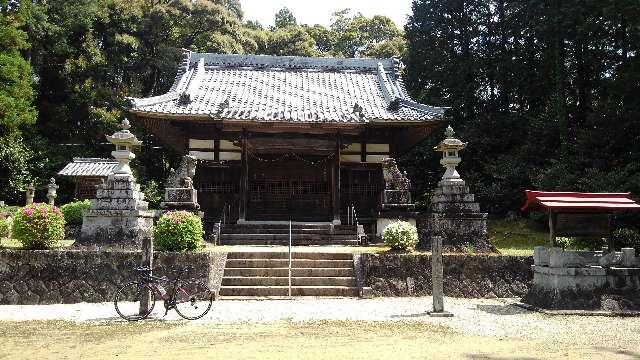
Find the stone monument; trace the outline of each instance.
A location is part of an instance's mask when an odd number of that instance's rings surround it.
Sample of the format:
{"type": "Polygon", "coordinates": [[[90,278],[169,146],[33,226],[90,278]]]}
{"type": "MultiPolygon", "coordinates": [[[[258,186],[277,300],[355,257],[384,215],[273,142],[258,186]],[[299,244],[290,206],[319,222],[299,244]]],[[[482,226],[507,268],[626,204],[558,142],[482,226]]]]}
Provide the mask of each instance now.
{"type": "Polygon", "coordinates": [[[165,186],[165,191],[164,202],[160,203],[163,210],[183,210],[197,212],[200,208],[197,197],[197,191],[193,186],[193,176],[195,176],[196,166],[196,158],[186,154],[182,159],[180,166],[177,171],[172,170],[171,174],[167,179],[165,186]]]}
{"type": "Polygon", "coordinates": [[[51,205],[55,205],[55,200],[57,196],[57,190],[60,186],[55,183],[55,179],[53,177],[50,179],[50,183],[47,186],[47,195],[48,203],[51,205]]]}
{"type": "Polygon", "coordinates": [[[143,238],[152,236],[154,212],[148,209],[148,204],[144,199],[144,195],[140,190],[140,185],[136,183],[129,164],[135,157],[131,148],[143,144],[129,130],[129,122],[126,118],[122,123],[122,129],[111,136],[106,136],[107,140],[117,148],[111,154],[119,162],[107,179],[107,180],[98,186],[95,199],[91,201],[90,209],[83,214],[83,221],[79,243],[83,244],[104,245],[112,244],[125,245],[139,245],[143,238]]]}
{"type": "Polygon", "coordinates": [[[25,193],[26,201],[26,205],[31,205],[33,202],[35,194],[35,188],[32,182],[26,188],[25,193]]]}
{"type": "Polygon", "coordinates": [[[459,151],[465,148],[467,144],[456,138],[453,130],[450,125],[445,132],[446,138],[433,149],[444,154],[440,162],[446,170],[431,199],[432,213],[430,228],[433,236],[442,236],[444,249],[457,250],[467,250],[472,246],[474,251],[482,252],[493,251],[493,247],[489,244],[487,236],[486,213],[481,213],[480,208],[465,182],[460,176],[456,169],[461,160],[459,156],[459,151]]]}
{"type": "Polygon", "coordinates": [[[377,230],[376,235],[382,236],[385,228],[390,224],[396,221],[406,221],[415,226],[417,214],[415,211],[415,205],[411,200],[411,195],[410,191],[411,185],[410,180],[398,168],[395,159],[391,158],[387,158],[382,161],[383,176],[385,183],[385,189],[382,193],[380,203],[377,222],[377,230]]]}

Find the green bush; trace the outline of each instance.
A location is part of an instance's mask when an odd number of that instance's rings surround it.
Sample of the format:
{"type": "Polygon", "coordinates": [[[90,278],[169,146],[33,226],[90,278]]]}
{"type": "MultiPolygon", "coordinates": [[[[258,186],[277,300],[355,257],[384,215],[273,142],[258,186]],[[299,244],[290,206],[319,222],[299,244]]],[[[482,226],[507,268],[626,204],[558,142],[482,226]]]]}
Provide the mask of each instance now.
{"type": "Polygon", "coordinates": [[[11,237],[11,222],[12,222],[10,217],[6,217],[6,218],[0,215],[0,239],[7,238],[11,237]]]}
{"type": "Polygon", "coordinates": [[[384,243],[392,249],[397,250],[410,251],[414,249],[418,241],[418,235],[416,227],[410,223],[405,221],[398,221],[388,225],[385,229],[383,235],[384,243]]]}
{"type": "Polygon", "coordinates": [[[556,245],[565,249],[582,250],[589,250],[593,251],[600,250],[606,245],[606,241],[602,238],[596,237],[556,237],[556,245]]]}
{"type": "Polygon", "coordinates": [[[164,196],[164,191],[157,182],[153,180],[149,180],[149,181],[141,187],[145,197],[145,200],[149,203],[149,207],[155,209],[159,208],[164,196]]]}
{"type": "Polygon", "coordinates": [[[91,204],[90,200],[86,200],[82,201],[77,201],[71,202],[61,206],[60,210],[61,210],[64,216],[65,222],[70,225],[81,225],[83,219],[82,214],[84,210],[88,210],[91,204]]]}
{"type": "Polygon", "coordinates": [[[637,252],[640,252],[640,231],[632,228],[621,228],[613,231],[613,238],[615,246],[620,248],[627,247],[631,247],[635,248],[637,252]]]}
{"type": "Polygon", "coordinates": [[[57,207],[43,203],[33,203],[17,211],[13,220],[13,237],[21,243],[26,249],[47,249],[52,248],[56,245],[58,241],[63,239],[65,222],[63,214],[57,207]]]}
{"type": "Polygon", "coordinates": [[[202,242],[203,234],[203,226],[200,218],[192,213],[184,211],[172,211],[164,214],[157,223],[154,229],[154,244],[159,250],[172,251],[181,251],[188,250],[192,251],[198,248],[202,242]]]}

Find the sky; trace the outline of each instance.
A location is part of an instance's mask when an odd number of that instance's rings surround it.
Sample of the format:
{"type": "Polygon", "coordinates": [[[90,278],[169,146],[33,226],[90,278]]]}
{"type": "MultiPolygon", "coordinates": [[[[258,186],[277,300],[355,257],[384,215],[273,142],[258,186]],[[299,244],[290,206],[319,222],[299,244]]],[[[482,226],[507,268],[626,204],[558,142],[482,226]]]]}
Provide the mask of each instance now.
{"type": "Polygon", "coordinates": [[[296,18],[299,24],[308,24],[312,25],[317,23],[327,26],[331,23],[331,14],[336,11],[349,8],[364,15],[369,17],[375,15],[384,15],[392,19],[400,29],[406,22],[406,18],[411,11],[411,0],[291,0],[241,0],[242,9],[244,13],[244,20],[257,20],[264,26],[274,25],[274,16],[277,11],[284,7],[289,8],[296,18]]]}

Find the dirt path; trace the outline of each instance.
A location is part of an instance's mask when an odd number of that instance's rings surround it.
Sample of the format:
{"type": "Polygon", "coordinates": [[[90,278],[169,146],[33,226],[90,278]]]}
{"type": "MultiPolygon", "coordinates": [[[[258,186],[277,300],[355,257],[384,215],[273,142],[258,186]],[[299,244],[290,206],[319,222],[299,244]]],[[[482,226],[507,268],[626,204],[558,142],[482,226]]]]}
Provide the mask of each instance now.
{"type": "Polygon", "coordinates": [[[0,359],[45,358],[64,359],[149,358],[192,358],[273,359],[292,358],[318,359],[473,358],[509,359],[518,358],[607,358],[640,359],[640,318],[550,316],[524,310],[509,304],[507,300],[467,299],[445,298],[446,308],[455,314],[454,318],[431,318],[425,312],[432,306],[429,298],[328,299],[324,297],[290,300],[228,300],[216,302],[211,312],[203,319],[194,322],[182,321],[172,312],[165,318],[158,312],[153,320],[137,323],[128,323],[118,320],[110,303],[36,306],[0,306],[0,359]]]}

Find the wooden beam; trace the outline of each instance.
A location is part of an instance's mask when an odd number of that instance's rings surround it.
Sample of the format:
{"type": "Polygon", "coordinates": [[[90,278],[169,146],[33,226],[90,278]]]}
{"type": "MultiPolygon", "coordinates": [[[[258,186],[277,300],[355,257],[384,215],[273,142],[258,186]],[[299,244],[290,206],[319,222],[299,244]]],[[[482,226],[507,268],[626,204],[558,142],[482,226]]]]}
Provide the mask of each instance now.
{"type": "Polygon", "coordinates": [[[247,141],[245,137],[241,141],[242,152],[241,157],[241,167],[240,188],[239,221],[246,221],[247,208],[248,200],[248,160],[247,141]]]}
{"type": "Polygon", "coordinates": [[[334,158],[332,172],[332,191],[333,223],[339,226],[340,222],[340,159],[341,141],[339,133],[336,139],[336,152],[334,158]]]}

